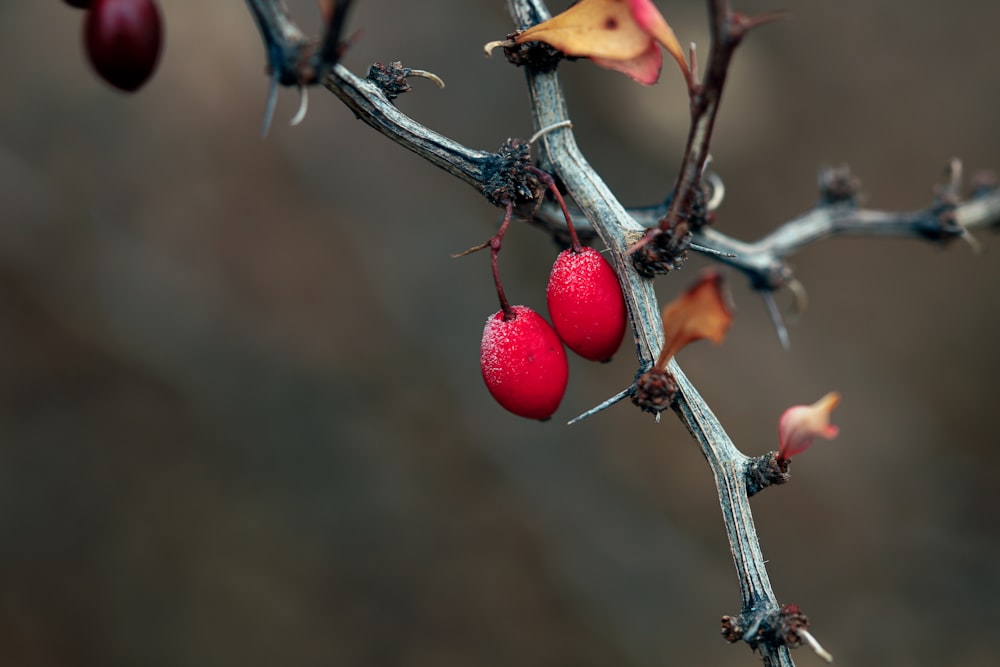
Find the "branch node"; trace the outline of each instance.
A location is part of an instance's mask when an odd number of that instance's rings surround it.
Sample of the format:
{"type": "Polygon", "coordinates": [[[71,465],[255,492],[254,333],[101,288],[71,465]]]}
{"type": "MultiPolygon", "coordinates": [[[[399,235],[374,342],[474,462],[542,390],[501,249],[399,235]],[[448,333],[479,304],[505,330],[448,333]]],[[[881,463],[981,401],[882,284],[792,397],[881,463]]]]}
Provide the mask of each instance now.
{"type": "Polygon", "coordinates": [[[634,387],[631,393],[631,401],[643,411],[656,415],[670,408],[677,396],[678,388],[676,380],[672,374],[665,370],[653,368],[638,376],[634,387]]]}
{"type": "Polygon", "coordinates": [[[857,207],[861,185],[861,181],[850,170],[848,166],[843,165],[836,167],[823,168],[819,171],[818,184],[820,192],[819,205],[825,206],[848,205],[852,207],[857,207]]]}
{"type": "Polygon", "coordinates": [[[778,459],[777,452],[772,451],[761,456],[750,459],[747,464],[745,472],[746,487],[748,497],[752,496],[769,486],[785,484],[791,479],[788,470],[790,461],[778,459]]]}
{"type": "Polygon", "coordinates": [[[777,609],[752,609],[743,613],[738,617],[726,615],[721,618],[721,633],[726,640],[732,643],[743,640],[754,650],[765,647],[772,648],[784,646],[790,649],[798,648],[804,643],[809,645],[815,653],[827,662],[831,662],[833,658],[808,631],[809,619],[796,604],[786,604],[777,609]]]}
{"type": "Polygon", "coordinates": [[[530,173],[530,144],[521,139],[507,139],[498,152],[490,156],[483,168],[484,183],[481,191],[492,204],[499,206],[520,201],[533,200],[539,195],[537,178],[530,173]]]}
{"type": "Polygon", "coordinates": [[[649,278],[668,273],[681,267],[687,258],[692,236],[686,224],[682,223],[670,229],[656,228],[647,231],[628,251],[633,266],[640,275],[649,278]]]}
{"type": "Polygon", "coordinates": [[[388,100],[394,100],[400,95],[412,90],[406,78],[413,72],[410,68],[403,67],[400,61],[395,61],[387,65],[377,62],[370,67],[366,79],[379,87],[388,100]]]}
{"type": "Polygon", "coordinates": [[[520,44],[515,43],[514,38],[522,31],[517,31],[508,35],[506,40],[491,42],[483,46],[487,56],[491,55],[492,50],[498,47],[503,47],[505,58],[512,64],[519,67],[526,67],[538,72],[550,72],[555,70],[559,62],[566,57],[561,51],[543,42],[531,41],[520,44]]]}

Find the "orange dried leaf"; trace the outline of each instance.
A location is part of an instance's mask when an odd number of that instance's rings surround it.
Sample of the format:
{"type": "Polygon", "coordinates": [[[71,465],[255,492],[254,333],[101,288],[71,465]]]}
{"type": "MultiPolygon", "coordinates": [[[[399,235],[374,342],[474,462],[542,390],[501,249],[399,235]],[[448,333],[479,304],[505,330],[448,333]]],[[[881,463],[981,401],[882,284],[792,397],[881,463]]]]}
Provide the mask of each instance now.
{"type": "Polygon", "coordinates": [[[517,45],[532,41],[544,42],[570,56],[591,58],[599,66],[623,72],[638,82],[649,85],[658,81],[662,60],[657,44],[661,44],[677,61],[690,86],[690,73],[682,50],[672,30],[651,0],[581,0],[565,11],[518,34],[513,40],[517,45]]]}
{"type": "Polygon", "coordinates": [[[543,41],[570,56],[606,58],[618,60],[629,60],[637,57],[647,50],[651,37],[631,16],[628,0],[582,0],[565,11],[522,32],[513,39],[518,45],[530,41],[543,41]]]}
{"type": "Polygon", "coordinates": [[[840,430],[829,422],[832,411],[840,403],[840,393],[831,391],[813,405],[799,405],[788,408],[780,417],[778,426],[779,436],[779,448],[778,459],[786,461],[809,448],[815,437],[821,437],[829,440],[835,438],[840,430]]]}
{"type": "Polygon", "coordinates": [[[654,368],[664,369],[672,357],[687,344],[700,339],[707,338],[719,345],[724,339],[725,335],[733,320],[733,315],[724,286],[724,279],[721,273],[714,271],[705,271],[701,276],[697,283],[676,299],[663,308],[662,315],[664,334],[664,343],[654,368]]]}

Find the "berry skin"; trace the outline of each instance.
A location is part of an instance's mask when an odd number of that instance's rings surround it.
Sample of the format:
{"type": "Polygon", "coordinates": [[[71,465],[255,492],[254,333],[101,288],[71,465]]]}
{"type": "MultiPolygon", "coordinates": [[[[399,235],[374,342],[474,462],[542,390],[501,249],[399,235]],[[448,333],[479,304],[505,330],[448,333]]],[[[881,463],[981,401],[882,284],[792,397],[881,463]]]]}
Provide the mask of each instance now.
{"type": "Polygon", "coordinates": [[[162,37],[162,26],[159,11],[154,0],[93,0],[84,23],[84,42],[86,52],[91,63],[100,76],[113,86],[127,92],[133,92],[142,86],[152,74],[159,60],[162,37]]]}
{"type": "Polygon", "coordinates": [[[481,347],[481,371],[488,390],[500,405],[516,415],[531,419],[546,420],[556,411],[563,397],[568,381],[568,365],[563,345],[553,329],[538,313],[523,305],[512,306],[513,319],[505,320],[503,309],[489,317],[485,325],[481,347]]]}
{"type": "Polygon", "coordinates": [[[554,328],[567,347],[588,360],[597,361],[608,361],[622,344],[627,324],[627,309],[618,280],[611,266],[601,254],[592,248],[584,247],[577,251],[570,249],[560,252],[553,266],[547,289],[547,304],[554,328]]]}

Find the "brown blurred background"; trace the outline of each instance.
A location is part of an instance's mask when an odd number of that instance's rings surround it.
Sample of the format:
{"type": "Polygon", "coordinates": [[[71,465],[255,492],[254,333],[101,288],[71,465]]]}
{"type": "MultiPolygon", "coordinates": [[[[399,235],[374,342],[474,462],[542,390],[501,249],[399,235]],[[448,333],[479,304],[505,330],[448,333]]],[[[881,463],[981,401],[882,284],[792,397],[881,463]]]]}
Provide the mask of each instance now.
{"type": "MultiPolygon", "coordinates": [[[[738,592],[710,475],[697,449],[672,417],[657,425],[624,404],[571,429],[562,422],[627,385],[635,366],[628,344],[609,366],[571,360],[571,388],[555,420],[541,425],[512,418],[493,403],[479,378],[477,348],[484,320],[496,307],[486,255],[450,260],[448,255],[487,239],[500,217],[477,193],[370,131],[327,93],[314,91],[307,121],[290,129],[296,93],[283,92],[270,138],[257,136],[267,90],[261,42],[243,2],[163,1],[168,41],[159,72],[138,96],[123,97],[92,76],[80,50],[81,13],[52,0],[0,5],[0,665],[539,667],[596,665],[756,665],[748,650],[719,638],[719,616],[738,611],[738,592]]],[[[745,452],[774,449],[780,410],[838,388],[840,439],[818,445],[794,465],[794,482],[753,500],[776,594],[809,613],[815,633],[842,665],[997,665],[993,617],[1000,592],[997,410],[1000,325],[1000,237],[982,231],[983,255],[960,243],[945,250],[912,241],[833,240],[809,248],[792,260],[811,300],[784,353],[756,296],[735,279],[739,317],[724,346],[695,345],[679,359],[745,452]]],[[[891,210],[924,207],[949,157],[960,156],[969,171],[1000,166],[1000,4],[992,2],[791,1],[792,18],[754,34],[737,57],[712,153],[729,190],[718,228],[750,240],[812,206],[818,167],[848,162],[865,183],[867,205],[891,210]]],[[[361,0],[351,24],[363,31],[345,63],[360,74],[375,60],[398,60],[442,75],[446,90],[417,79],[400,108],[472,148],[490,149],[532,130],[521,73],[480,49],[511,29],[502,2],[361,0]]],[[[651,89],[582,62],[563,67],[572,118],[583,149],[627,204],[660,201],[672,182],[686,127],[686,104],[672,69],[651,89]]],[[[502,267],[511,298],[540,309],[554,247],[536,230],[517,226],[506,241],[502,267]]],[[[661,3],[681,39],[706,45],[702,2],[661,3]]],[[[682,288],[700,261],[659,284],[665,300],[682,288]]],[[[311,29],[317,24],[313,2],[298,1],[292,11],[311,29]]],[[[799,665],[821,664],[811,653],[797,652],[799,665]]]]}

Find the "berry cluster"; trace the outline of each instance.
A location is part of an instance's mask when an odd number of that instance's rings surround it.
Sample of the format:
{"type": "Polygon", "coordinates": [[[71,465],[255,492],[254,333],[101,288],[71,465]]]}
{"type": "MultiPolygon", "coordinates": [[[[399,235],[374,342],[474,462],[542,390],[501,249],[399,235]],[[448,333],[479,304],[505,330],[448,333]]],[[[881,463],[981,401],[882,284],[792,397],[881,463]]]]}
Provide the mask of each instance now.
{"type": "Polygon", "coordinates": [[[571,238],[571,247],[558,254],[552,269],[547,288],[547,304],[552,325],[531,308],[521,305],[509,306],[500,283],[496,259],[502,237],[510,222],[512,207],[508,205],[505,220],[497,234],[489,243],[496,286],[501,308],[488,319],[483,332],[480,357],[482,376],[490,393],[501,406],[520,417],[543,420],[549,419],[561,403],[568,381],[568,366],[564,345],[584,359],[607,362],[622,344],[627,324],[626,304],[615,272],[606,259],[595,249],[581,246],[561,196],[551,179],[543,179],[563,208],[571,238]]]}
{"type": "Polygon", "coordinates": [[[123,91],[134,92],[144,85],[155,69],[159,59],[162,41],[162,23],[158,7],[154,0],[64,0],[67,4],[87,11],[84,23],[84,45],[88,59],[98,74],[111,85],[123,91]]]}

